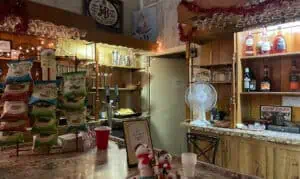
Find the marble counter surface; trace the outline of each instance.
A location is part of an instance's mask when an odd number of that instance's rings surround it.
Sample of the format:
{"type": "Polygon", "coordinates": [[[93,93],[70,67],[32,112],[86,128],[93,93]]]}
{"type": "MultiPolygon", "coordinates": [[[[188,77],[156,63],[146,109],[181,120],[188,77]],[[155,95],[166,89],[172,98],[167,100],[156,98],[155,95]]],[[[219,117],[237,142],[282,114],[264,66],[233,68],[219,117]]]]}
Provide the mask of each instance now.
{"type": "Polygon", "coordinates": [[[233,129],[226,128],[212,127],[202,127],[194,126],[186,122],[181,123],[182,127],[183,126],[191,129],[203,132],[207,132],[216,134],[220,135],[235,136],[241,137],[248,138],[265,141],[277,143],[281,144],[298,145],[300,146],[300,134],[289,133],[272,131],[267,130],[261,131],[253,131],[249,130],[233,129]]]}
{"type": "MultiPolygon", "coordinates": [[[[0,179],[43,179],[92,179],[96,178],[103,179],[123,179],[135,177],[138,173],[136,168],[129,169],[127,166],[126,149],[119,149],[117,144],[114,142],[109,142],[109,151],[105,152],[96,151],[98,149],[93,149],[88,152],[82,153],[64,153],[66,154],[53,153],[49,155],[37,155],[30,152],[22,152],[19,157],[12,156],[16,150],[12,149],[8,149],[4,151],[0,151],[0,179]]],[[[195,179],[201,178],[202,179],[257,179],[259,178],[239,174],[216,166],[201,162],[198,161],[195,179]]],[[[174,170],[180,171],[180,161],[177,157],[173,163],[174,170]]]]}

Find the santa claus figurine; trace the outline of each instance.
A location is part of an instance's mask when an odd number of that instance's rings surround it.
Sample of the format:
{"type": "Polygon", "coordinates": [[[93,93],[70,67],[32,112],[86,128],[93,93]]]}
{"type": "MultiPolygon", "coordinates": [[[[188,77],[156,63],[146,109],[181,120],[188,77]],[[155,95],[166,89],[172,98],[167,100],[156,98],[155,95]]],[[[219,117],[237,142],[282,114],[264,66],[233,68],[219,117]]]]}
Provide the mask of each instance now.
{"type": "Polygon", "coordinates": [[[153,179],[155,178],[152,166],[153,154],[153,153],[152,149],[147,146],[148,145],[142,144],[138,144],[135,148],[135,153],[138,160],[138,167],[140,174],[140,178],[138,179],[153,179]]]}
{"type": "Polygon", "coordinates": [[[159,169],[160,175],[160,179],[171,179],[175,178],[175,175],[170,172],[172,168],[171,166],[172,156],[167,152],[163,150],[161,151],[160,151],[158,155],[159,169]]]}

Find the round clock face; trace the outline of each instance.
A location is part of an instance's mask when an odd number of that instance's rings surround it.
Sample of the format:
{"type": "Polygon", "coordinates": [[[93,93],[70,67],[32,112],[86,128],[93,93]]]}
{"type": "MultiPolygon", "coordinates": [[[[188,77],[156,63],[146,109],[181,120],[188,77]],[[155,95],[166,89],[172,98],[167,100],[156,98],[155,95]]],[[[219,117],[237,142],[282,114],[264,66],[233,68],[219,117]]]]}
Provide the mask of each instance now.
{"type": "Polygon", "coordinates": [[[89,12],[92,17],[100,24],[107,26],[113,26],[117,23],[119,18],[117,17],[119,16],[118,12],[116,8],[110,1],[106,0],[91,0],[89,6],[89,12]]]}

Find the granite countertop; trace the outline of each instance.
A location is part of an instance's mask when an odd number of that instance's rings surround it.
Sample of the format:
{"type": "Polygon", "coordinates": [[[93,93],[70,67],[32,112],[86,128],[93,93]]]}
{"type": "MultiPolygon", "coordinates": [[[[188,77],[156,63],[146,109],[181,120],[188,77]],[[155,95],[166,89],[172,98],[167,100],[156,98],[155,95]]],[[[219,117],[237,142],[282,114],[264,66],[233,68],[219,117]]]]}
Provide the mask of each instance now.
{"type": "MultiPolygon", "coordinates": [[[[21,153],[19,157],[13,155],[15,151],[14,149],[8,149],[0,152],[0,179],[17,179],[21,178],[26,179],[28,178],[33,179],[61,179],[68,178],[72,179],[79,178],[83,179],[87,178],[120,179],[133,178],[137,176],[138,172],[137,168],[127,168],[127,159],[126,150],[123,148],[119,148],[115,141],[109,143],[109,150],[105,152],[103,151],[97,151],[97,149],[92,149],[88,152],[76,153],[56,153],[54,152],[49,155],[39,155],[35,154],[30,151],[21,153]]],[[[239,174],[226,169],[202,162],[198,162],[197,167],[195,179],[201,178],[202,179],[210,179],[214,178],[221,179],[259,179],[255,177],[239,174]]],[[[173,169],[180,172],[180,162],[179,158],[174,157],[173,164],[173,169]]],[[[118,139],[116,139],[116,140],[118,144],[118,139]]]]}
{"type": "Polygon", "coordinates": [[[237,129],[224,128],[214,127],[200,127],[192,125],[187,122],[184,122],[180,124],[183,126],[191,129],[196,130],[203,132],[208,132],[220,135],[236,136],[241,137],[254,139],[271,142],[282,144],[285,144],[300,145],[300,134],[288,133],[284,132],[268,131],[270,130],[256,131],[237,129]]]}

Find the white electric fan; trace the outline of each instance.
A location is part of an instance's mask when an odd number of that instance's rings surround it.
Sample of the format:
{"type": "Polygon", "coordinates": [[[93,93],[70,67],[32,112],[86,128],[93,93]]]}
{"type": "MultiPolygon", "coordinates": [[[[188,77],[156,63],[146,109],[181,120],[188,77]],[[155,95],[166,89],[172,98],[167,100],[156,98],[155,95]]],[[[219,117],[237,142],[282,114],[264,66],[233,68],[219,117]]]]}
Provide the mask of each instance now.
{"type": "Polygon", "coordinates": [[[191,124],[194,124],[200,126],[211,126],[210,122],[206,120],[206,112],[211,110],[216,105],[217,99],[217,93],[214,87],[210,84],[206,82],[202,81],[198,81],[194,83],[190,85],[190,86],[186,91],[185,96],[185,100],[187,104],[193,112],[195,117],[191,124]]]}

